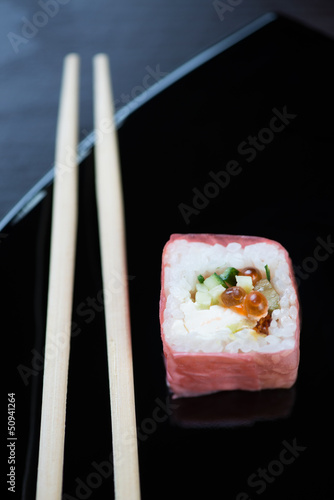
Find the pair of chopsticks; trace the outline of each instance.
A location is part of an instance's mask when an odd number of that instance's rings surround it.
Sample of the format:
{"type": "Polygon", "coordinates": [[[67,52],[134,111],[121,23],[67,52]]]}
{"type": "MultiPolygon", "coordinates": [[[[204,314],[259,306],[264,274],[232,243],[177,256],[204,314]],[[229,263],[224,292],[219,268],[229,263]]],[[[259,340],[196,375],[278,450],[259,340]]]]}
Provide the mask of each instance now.
{"type": "MultiPolygon", "coordinates": [[[[78,169],[76,154],[78,144],[79,110],[79,71],[80,61],[77,53],[65,56],[56,139],[51,238],[49,281],[42,405],[36,496],[37,500],[60,500],[62,496],[66,403],[71,327],[78,207],[78,169]]],[[[105,313],[110,393],[115,495],[116,500],[139,500],[140,492],[131,339],[127,282],[125,234],[122,190],[116,130],[115,129],[112,90],[108,57],[104,54],[97,54],[93,60],[94,106],[94,127],[104,134],[95,145],[96,188],[103,285],[106,290],[118,275],[124,276],[124,281],[105,306],[105,313]]]]}

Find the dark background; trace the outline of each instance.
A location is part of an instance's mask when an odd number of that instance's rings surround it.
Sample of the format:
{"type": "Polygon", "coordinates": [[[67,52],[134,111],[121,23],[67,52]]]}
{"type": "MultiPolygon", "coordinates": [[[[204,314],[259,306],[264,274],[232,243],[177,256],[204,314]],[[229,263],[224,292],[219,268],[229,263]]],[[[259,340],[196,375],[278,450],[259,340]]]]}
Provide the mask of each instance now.
{"type": "Polygon", "coordinates": [[[117,109],[130,99],[136,98],[143,90],[190,58],[267,11],[277,11],[302,21],[324,33],[334,36],[334,5],[332,0],[230,0],[230,11],[222,12],[213,0],[58,0],[1,0],[0,7],[0,83],[0,148],[1,152],[0,171],[0,220],[20,199],[52,166],[54,151],[54,142],[63,58],[69,51],[77,51],[82,58],[81,77],[81,114],[80,129],[82,138],[92,130],[92,94],[91,61],[93,55],[101,51],[109,53],[113,78],[115,104],[117,109]]]}
{"type": "MultiPolygon", "coordinates": [[[[319,242],[334,242],[332,177],[333,121],[334,112],[332,94],[334,83],[330,70],[332,47],[294,24],[280,22],[265,32],[247,39],[205,67],[186,77],[133,113],[119,130],[123,174],[128,181],[124,185],[128,241],[129,281],[135,370],[137,423],[142,436],[139,444],[143,500],[171,498],[201,498],[239,500],[244,490],[249,498],[297,500],[332,500],[332,466],[327,450],[333,449],[332,369],[333,335],[328,325],[328,314],[317,315],[314,311],[331,311],[334,290],[328,276],[333,276],[333,246],[321,250],[318,262],[315,257],[319,242]],[[296,387],[286,392],[251,394],[220,394],[182,402],[170,419],[160,423],[153,433],[148,426],[158,401],[168,404],[159,332],[158,310],[161,250],[170,232],[207,232],[265,235],[282,243],[289,251],[298,272],[300,301],[302,308],[301,363],[296,387]],[[186,223],[177,207],[180,202],[192,204],[193,188],[206,189],[209,171],[219,172],[229,159],[241,159],[243,172],[186,223]],[[263,129],[269,123],[274,108],[284,110],[297,116],[248,166],[246,157],[236,153],[241,140],[263,129]],[[280,455],[286,443],[302,447],[299,457],[260,495],[247,479],[261,467],[270,467],[280,455]],[[152,226],[152,215],[159,214],[160,225],[152,226]],[[225,217],[228,204],[234,208],[225,217]],[[255,204],[248,203],[254,194],[255,204]]],[[[332,2],[290,2],[285,9],[282,2],[254,2],[247,0],[227,0],[236,6],[221,19],[213,1],[134,3],[88,2],[76,0],[37,0],[28,7],[28,1],[14,4],[2,1],[0,15],[2,33],[1,112],[1,217],[51,168],[63,58],[68,51],[77,50],[82,57],[81,138],[92,129],[91,58],[97,51],[106,51],[111,58],[116,109],[187,60],[270,9],[286,13],[327,34],[333,34],[332,2]],[[47,23],[36,31],[31,21],[47,23]],[[41,5],[51,13],[46,18],[41,5]]],[[[37,207],[0,233],[0,277],[1,331],[6,342],[3,352],[11,367],[4,365],[8,391],[16,393],[18,445],[17,450],[17,498],[22,487],[33,498],[37,460],[46,307],[51,199],[49,185],[48,194],[37,207]],[[18,366],[35,367],[35,373],[24,386],[18,366]]],[[[110,421],[103,314],[98,314],[89,322],[87,299],[95,298],[102,288],[93,184],[93,154],[80,167],[79,235],[74,300],[74,319],[81,333],[72,332],[64,470],[64,492],[75,497],[77,480],[88,481],[94,471],[93,464],[109,460],[111,445],[110,421]]],[[[112,498],[112,473],[89,498],[112,498]]]]}

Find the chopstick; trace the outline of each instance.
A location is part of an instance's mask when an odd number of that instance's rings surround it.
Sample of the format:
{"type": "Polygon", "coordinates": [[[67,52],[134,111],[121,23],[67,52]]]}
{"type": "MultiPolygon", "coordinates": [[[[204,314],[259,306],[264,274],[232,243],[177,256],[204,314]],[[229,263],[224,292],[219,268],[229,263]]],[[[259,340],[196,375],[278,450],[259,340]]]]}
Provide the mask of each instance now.
{"type": "Polygon", "coordinates": [[[136,500],[140,498],[140,490],[135,407],[132,354],[126,256],[125,228],[121,177],[117,137],[114,121],[113,99],[108,56],[104,54],[98,54],[93,58],[94,106],[94,127],[100,134],[95,146],[96,187],[103,284],[105,290],[109,292],[106,296],[105,311],[109,379],[110,393],[115,495],[116,500],[136,500]]]}
{"type": "MultiPolygon", "coordinates": [[[[56,138],[49,279],[44,370],[36,496],[36,500],[60,500],[62,493],[66,404],[74,278],[78,199],[78,179],[77,160],[79,100],[79,58],[77,54],[69,54],[64,58],[63,75],[56,138]]],[[[104,290],[109,292],[105,305],[105,313],[110,393],[115,495],[115,500],[140,500],[140,489],[136,421],[128,292],[126,256],[125,230],[121,176],[118,151],[117,134],[115,129],[112,91],[108,57],[99,53],[93,59],[94,81],[94,113],[95,129],[101,133],[95,147],[96,175],[96,187],[103,284],[104,290]]]]}
{"type": "Polygon", "coordinates": [[[37,500],[60,500],[62,493],[66,403],[70,341],[70,335],[74,278],[77,219],[78,174],[76,157],[78,137],[79,82],[79,58],[77,54],[68,54],[64,59],[63,72],[56,137],[55,160],[55,174],[53,192],[52,221],[48,298],[45,353],[38,466],[36,496],[37,500]]]}

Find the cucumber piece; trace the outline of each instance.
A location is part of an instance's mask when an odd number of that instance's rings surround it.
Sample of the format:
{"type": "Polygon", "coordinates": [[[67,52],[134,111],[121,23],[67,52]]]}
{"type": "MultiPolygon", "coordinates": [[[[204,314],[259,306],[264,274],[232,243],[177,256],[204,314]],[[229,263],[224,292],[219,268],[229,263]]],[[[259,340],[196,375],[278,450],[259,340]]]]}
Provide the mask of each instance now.
{"type": "Polygon", "coordinates": [[[204,309],[209,308],[211,304],[211,297],[208,291],[205,292],[201,291],[197,291],[195,297],[196,304],[199,308],[204,309]]]}
{"type": "Polygon", "coordinates": [[[252,278],[249,276],[236,276],[236,280],[237,286],[241,287],[242,288],[248,293],[253,289],[253,285],[252,278]]]}
{"type": "Polygon", "coordinates": [[[211,303],[212,305],[216,305],[219,304],[219,299],[222,293],[223,293],[225,289],[222,285],[218,285],[209,290],[209,294],[211,297],[211,303]]]}
{"type": "Polygon", "coordinates": [[[267,264],[265,266],[266,277],[269,282],[270,282],[271,276],[270,278],[271,274],[270,276],[270,270],[267,264]]]}
{"type": "Polygon", "coordinates": [[[208,290],[210,290],[218,285],[222,285],[223,284],[223,280],[222,279],[217,273],[214,273],[203,281],[208,290]]]}
{"type": "Polygon", "coordinates": [[[236,268],[232,267],[228,267],[220,276],[225,283],[226,281],[229,285],[234,286],[236,285],[236,277],[239,273],[239,272],[236,268]]]}
{"type": "Polygon", "coordinates": [[[197,283],[196,286],[196,291],[208,292],[208,290],[204,283],[203,284],[199,283],[197,283]]]}
{"type": "Polygon", "coordinates": [[[276,309],[280,309],[280,305],[279,303],[280,299],[279,295],[274,288],[270,282],[266,279],[260,279],[255,285],[254,289],[262,293],[266,298],[268,302],[268,312],[271,312],[276,309]]]}

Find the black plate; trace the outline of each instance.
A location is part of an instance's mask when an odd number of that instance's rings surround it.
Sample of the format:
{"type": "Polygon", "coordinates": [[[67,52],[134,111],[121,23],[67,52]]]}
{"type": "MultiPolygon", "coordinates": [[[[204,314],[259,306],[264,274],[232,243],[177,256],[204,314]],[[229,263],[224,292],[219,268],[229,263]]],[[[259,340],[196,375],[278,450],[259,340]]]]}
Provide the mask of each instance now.
{"type": "MultiPolygon", "coordinates": [[[[126,213],[129,279],[141,482],[143,500],[175,498],[277,499],[332,498],[331,465],[327,454],[332,448],[332,380],[333,336],[331,321],[334,240],[332,174],[334,113],[332,59],[334,42],[292,21],[270,14],[211,48],[163,80],[117,113],[126,213]],[[204,232],[260,235],[277,240],[287,248],[295,266],[302,308],[301,359],[298,380],[293,389],[250,393],[237,391],[196,398],[171,400],[166,387],[158,316],[161,250],[171,233],[204,232]]],[[[0,224],[1,328],[6,343],[3,355],[8,393],[15,393],[16,442],[15,447],[16,498],[33,499],[35,490],[44,354],[52,184],[51,172],[26,196],[0,224]]],[[[64,499],[112,499],[111,433],[102,291],[94,187],[93,135],[81,144],[80,187],[80,215],[69,378],[64,471],[64,499]]]]}

